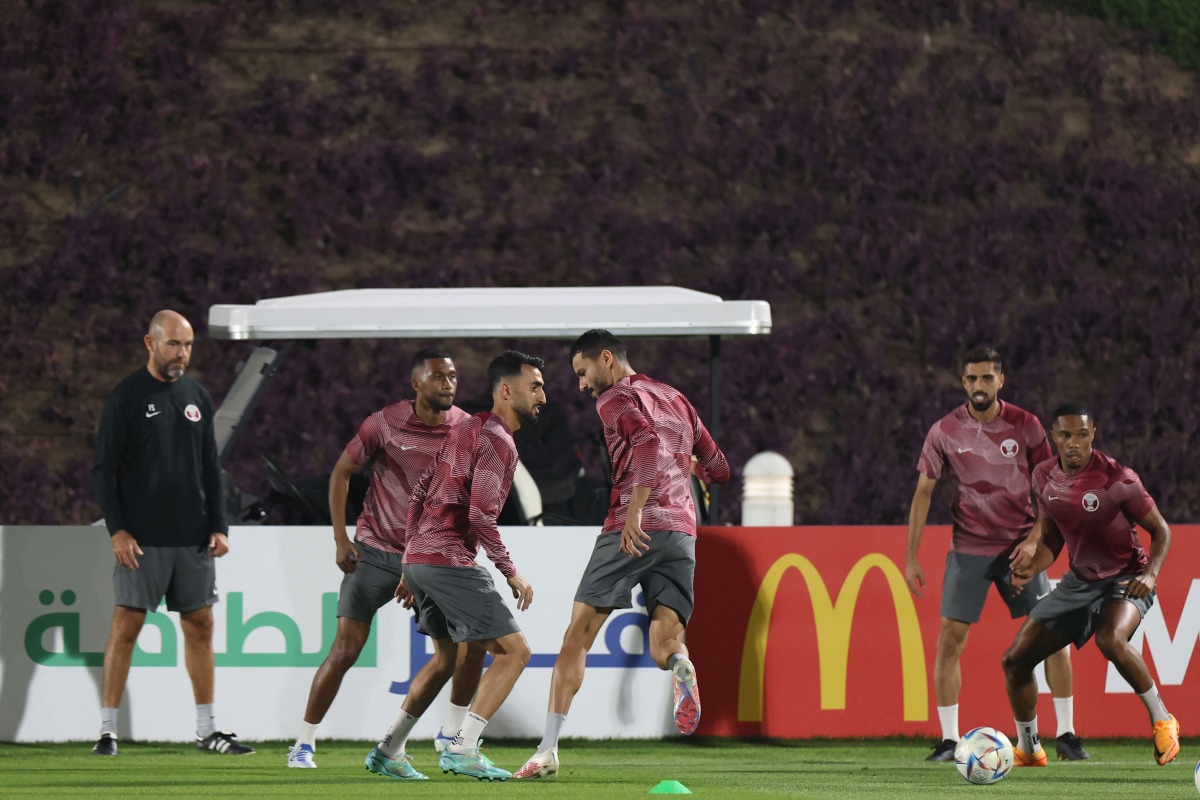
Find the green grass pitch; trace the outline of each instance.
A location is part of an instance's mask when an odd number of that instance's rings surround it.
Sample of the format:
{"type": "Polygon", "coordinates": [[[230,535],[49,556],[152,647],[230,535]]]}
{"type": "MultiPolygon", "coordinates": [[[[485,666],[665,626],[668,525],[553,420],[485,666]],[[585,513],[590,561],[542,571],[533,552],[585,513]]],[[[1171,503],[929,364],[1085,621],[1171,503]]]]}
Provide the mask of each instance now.
{"type": "MultiPolygon", "coordinates": [[[[158,797],[353,798],[568,798],[574,800],[646,797],[660,781],[679,781],[699,798],[823,798],[885,800],[892,798],[1136,798],[1197,798],[1193,776],[1200,740],[1186,740],[1177,761],[1163,768],[1154,764],[1149,736],[1142,740],[1084,740],[1094,759],[1084,763],[1053,762],[1045,769],[1017,769],[995,786],[970,786],[959,775],[952,764],[926,764],[927,742],[910,740],[840,741],[736,741],[708,738],[656,741],[566,741],[560,751],[562,771],[558,777],[544,781],[488,783],[440,772],[429,741],[409,743],[416,767],[431,777],[425,782],[397,782],[367,773],[361,763],[373,742],[319,741],[317,770],[290,770],[285,767],[288,742],[256,742],[257,754],[238,757],[201,752],[186,744],[122,742],[116,759],[92,756],[89,742],[57,744],[0,744],[0,798],[158,797]]],[[[532,751],[533,741],[486,741],[484,750],[501,767],[515,771],[532,751]]]]}

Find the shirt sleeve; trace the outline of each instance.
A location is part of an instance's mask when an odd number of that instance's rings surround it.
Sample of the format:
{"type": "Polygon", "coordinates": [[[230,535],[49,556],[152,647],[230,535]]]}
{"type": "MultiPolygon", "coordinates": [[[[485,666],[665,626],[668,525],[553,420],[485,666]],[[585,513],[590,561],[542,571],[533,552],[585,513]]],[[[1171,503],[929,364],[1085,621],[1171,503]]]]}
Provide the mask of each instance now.
{"type": "Polygon", "coordinates": [[[1145,489],[1137,473],[1128,468],[1124,468],[1112,486],[1111,490],[1113,498],[1117,501],[1125,514],[1130,520],[1135,521],[1142,519],[1156,504],[1145,489]]]}
{"type": "Polygon", "coordinates": [[[1052,518],[1050,514],[1050,510],[1044,496],[1044,489],[1046,482],[1047,470],[1039,470],[1035,468],[1031,476],[1031,487],[1037,508],[1037,516],[1041,517],[1052,518]]]}
{"type": "Polygon", "coordinates": [[[731,476],[731,470],[725,457],[700,419],[694,408],[689,403],[689,408],[695,433],[693,453],[697,458],[697,475],[703,483],[727,483],[731,476]]]}
{"type": "Polygon", "coordinates": [[[626,486],[655,488],[658,481],[658,462],[659,440],[651,420],[647,418],[644,412],[631,398],[624,394],[618,394],[598,409],[604,424],[615,430],[618,436],[627,442],[630,452],[629,467],[630,475],[626,486]]]}
{"type": "Polygon", "coordinates": [[[513,577],[517,572],[508,552],[500,538],[497,521],[511,487],[518,457],[514,446],[506,447],[485,429],[477,441],[471,483],[471,498],[469,512],[469,535],[482,546],[489,558],[506,578],[513,577]]]}
{"type": "Polygon", "coordinates": [[[209,523],[209,533],[219,532],[228,534],[229,529],[222,471],[215,436],[215,415],[210,394],[201,388],[201,398],[205,407],[204,418],[205,426],[202,445],[203,451],[201,455],[205,497],[209,523]]]}
{"type": "Polygon", "coordinates": [[[1029,457],[1029,463],[1030,474],[1037,465],[1053,457],[1053,452],[1044,428],[1038,419],[1031,415],[1026,429],[1027,450],[1029,457]]]}
{"type": "Polygon", "coordinates": [[[944,466],[944,458],[941,446],[941,434],[938,426],[934,425],[928,432],[918,460],[917,470],[935,481],[941,479],[944,466]]]}
{"type": "Polygon", "coordinates": [[[367,417],[356,434],[345,447],[345,452],[357,466],[361,466],[371,459],[374,455],[384,444],[384,427],[381,414],[377,412],[367,417]]]}
{"type": "Polygon", "coordinates": [[[92,474],[93,486],[110,536],[121,530],[127,530],[119,499],[118,486],[118,467],[127,437],[127,429],[118,396],[116,391],[108,397],[104,407],[98,431],[92,474]]]}

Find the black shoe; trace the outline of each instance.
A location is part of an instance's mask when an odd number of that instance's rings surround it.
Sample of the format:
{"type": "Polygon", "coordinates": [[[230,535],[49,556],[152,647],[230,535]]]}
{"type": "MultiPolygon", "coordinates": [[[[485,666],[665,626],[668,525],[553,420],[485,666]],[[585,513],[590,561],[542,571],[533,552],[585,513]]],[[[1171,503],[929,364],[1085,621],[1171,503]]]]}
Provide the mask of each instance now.
{"type": "Polygon", "coordinates": [[[93,754],[104,756],[116,756],[118,752],[116,737],[105,732],[94,745],[92,749],[93,754]]]}
{"type": "Polygon", "coordinates": [[[924,760],[930,762],[950,762],[954,760],[954,754],[957,744],[955,740],[945,739],[933,744],[933,753],[924,760]]]}
{"type": "Polygon", "coordinates": [[[1072,733],[1066,733],[1056,739],[1056,749],[1059,758],[1072,761],[1085,760],[1090,759],[1090,755],[1087,751],[1083,749],[1080,737],[1072,733]]]}
{"type": "Polygon", "coordinates": [[[223,754],[239,755],[256,753],[255,749],[236,741],[236,734],[223,730],[214,732],[203,738],[197,736],[196,747],[202,750],[208,750],[223,754]]]}

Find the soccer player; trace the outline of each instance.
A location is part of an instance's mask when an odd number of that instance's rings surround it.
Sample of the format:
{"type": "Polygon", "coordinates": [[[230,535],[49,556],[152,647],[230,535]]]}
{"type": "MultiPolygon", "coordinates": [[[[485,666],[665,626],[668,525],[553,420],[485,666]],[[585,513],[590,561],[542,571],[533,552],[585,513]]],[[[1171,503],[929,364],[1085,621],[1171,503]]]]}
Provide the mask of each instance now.
{"type": "Polygon", "coordinates": [[[1033,556],[1021,552],[1012,561],[1013,588],[1021,589],[1038,573],[1051,565],[1066,544],[1070,567],[1052,593],[1034,608],[1003,657],[1007,689],[1017,727],[1014,764],[1046,760],[1039,738],[1036,711],[1037,691],[1032,668],[1051,654],[1074,642],[1080,648],[1093,636],[1099,649],[1140,697],[1150,714],[1156,763],[1166,765],[1179,753],[1179,723],[1167,710],[1140,652],[1128,642],[1153,604],[1156,583],[1171,543],[1171,531],[1136,473],[1093,447],[1096,428],[1094,418],[1083,406],[1067,404],[1055,409],[1051,432],[1059,456],[1037,465],[1032,481],[1041,511],[1033,556]],[[1147,530],[1151,540],[1149,556],[1138,542],[1135,523],[1147,530]]]}
{"type": "MultiPolygon", "coordinates": [[[[960,658],[967,641],[970,625],[979,620],[990,586],[995,586],[1014,619],[1029,614],[1036,602],[1051,591],[1047,577],[1039,574],[1029,590],[1016,594],[1009,584],[1009,555],[1030,534],[1035,518],[1029,477],[1037,464],[1053,456],[1042,425],[1034,415],[997,397],[1005,381],[1000,355],[989,347],[978,347],[962,358],[961,379],[968,401],[934,424],[928,432],[918,463],[919,477],[910,507],[905,572],[906,584],[919,599],[926,581],[917,556],[935,485],[949,466],[959,481],[951,509],[953,528],[951,548],[946,558],[940,614],[941,620],[934,671],[934,686],[942,737],[926,761],[952,762],[959,733],[960,658]]],[[[1058,725],[1057,751],[1060,757],[1075,760],[1090,758],[1074,730],[1071,666],[1067,649],[1046,660],[1046,676],[1053,695],[1058,725]]]]}
{"type": "MultiPolygon", "coordinates": [[[[315,753],[317,730],[337,694],[347,670],[356,662],[369,635],[376,611],[385,603],[391,601],[401,577],[405,526],[411,489],[432,462],[451,427],[470,416],[454,405],[458,377],[450,353],[440,349],[422,349],[413,356],[409,378],[416,398],[395,403],[369,416],[339,458],[329,480],[329,499],[337,566],[345,573],[339,593],[338,625],[333,646],[313,679],[299,736],[286,759],[289,768],[316,768],[315,753]],[[354,541],[346,534],[345,513],[350,476],[369,467],[370,480],[354,541]]],[[[434,744],[440,750],[449,739],[444,730],[457,731],[477,686],[485,654],[481,647],[471,647],[463,654],[464,662],[456,672],[454,648],[438,650],[417,675],[440,688],[454,675],[447,719],[434,744]]],[[[365,765],[372,772],[391,778],[409,778],[415,771],[400,754],[385,747],[367,757],[365,765]]]]}
{"type": "Polygon", "coordinates": [[[726,482],[730,476],[729,465],[689,402],[677,389],[634,371],[621,342],[607,330],[596,329],[579,336],[570,352],[572,367],[579,380],[579,388],[595,397],[613,467],[612,503],[576,594],[570,621],[553,670],[544,735],[535,753],[514,776],[520,779],[553,777],[559,771],[558,740],[572,701],[582,685],[587,654],[603,624],[615,608],[631,608],[633,586],[642,585],[650,615],[650,654],[660,669],[671,670],[674,684],[674,718],[680,734],[694,733],[702,712],[696,676],[683,636],[694,606],[693,580],[695,565],[696,516],[689,486],[693,465],[705,482],[726,482]]]}
{"type": "Polygon", "coordinates": [[[106,401],[98,433],[92,477],[114,552],[115,607],[105,650],[100,735],[92,753],[104,756],[117,756],[117,710],[127,682],[134,645],[149,611],[154,610],[165,595],[168,610],[179,612],[186,650],[186,663],[196,705],[196,747],[221,754],[252,754],[254,749],[238,741],[232,732],[217,729],[214,717],[213,605],[217,602],[215,560],[229,552],[224,494],[213,423],[214,415],[210,393],[184,373],[189,366],[195,337],[189,321],[175,311],[163,310],[155,314],[144,337],[148,363],[120,382],[106,401]]]}
{"type": "MultiPolygon", "coordinates": [[[[479,642],[493,657],[460,730],[440,755],[441,770],[488,780],[507,780],[510,772],[497,768],[480,750],[480,736],[515,684],[530,656],[530,647],[510,610],[495,588],[489,573],[475,562],[480,545],[506,580],[522,612],[533,600],[533,587],[519,575],[500,537],[496,521],[511,488],[518,457],[512,433],[524,424],[534,424],[545,401],[542,359],[509,350],[489,363],[488,375],[493,397],[493,410],[474,415],[454,428],[447,436],[433,465],[426,471],[412,497],[407,525],[403,580],[397,595],[409,591],[422,624],[438,649],[464,642],[479,642]]],[[[400,747],[419,717],[437,693],[414,681],[393,731],[400,747]]]]}

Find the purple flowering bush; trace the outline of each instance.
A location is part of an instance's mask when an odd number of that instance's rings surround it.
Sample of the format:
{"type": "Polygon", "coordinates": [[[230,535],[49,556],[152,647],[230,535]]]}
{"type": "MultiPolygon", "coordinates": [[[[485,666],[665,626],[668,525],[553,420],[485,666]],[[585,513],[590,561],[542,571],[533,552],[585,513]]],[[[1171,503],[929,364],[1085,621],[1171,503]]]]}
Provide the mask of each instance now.
{"type": "MultiPolygon", "coordinates": [[[[721,442],[736,472],[721,501],[723,522],[737,522],[740,466],[763,448],[781,451],[796,466],[796,522],[816,524],[903,523],[919,449],[928,426],[962,400],[956,358],[971,345],[990,342],[1006,356],[1006,397],[1043,417],[1067,399],[1088,403],[1100,424],[1099,446],[1138,470],[1169,520],[1193,521],[1200,510],[1200,484],[1188,467],[1188,443],[1196,425],[1200,252],[1200,100],[1194,79],[1151,51],[1149,40],[1080,18],[1003,3],[814,0],[709,4],[535,2],[179,4],[58,0],[6,8],[0,30],[0,272],[1,407],[0,519],[9,524],[87,522],[99,515],[88,480],[92,435],[109,388],[145,360],[140,338],[151,313],[165,305],[188,315],[200,334],[192,372],[220,399],[250,346],[207,337],[208,306],[338,288],[672,284],[773,305],[772,335],[723,342],[721,442]]],[[[327,472],[366,414],[407,394],[407,360],[419,341],[322,341],[294,348],[227,467],[243,490],[265,495],[262,452],[297,476],[327,472]]],[[[563,404],[588,470],[599,475],[601,442],[592,403],[576,391],[563,341],[453,341],[464,398],[481,396],[489,357],[509,345],[547,357],[550,398],[563,404]]],[[[662,339],[628,342],[635,368],[679,386],[708,418],[707,341],[662,339]]]]}

